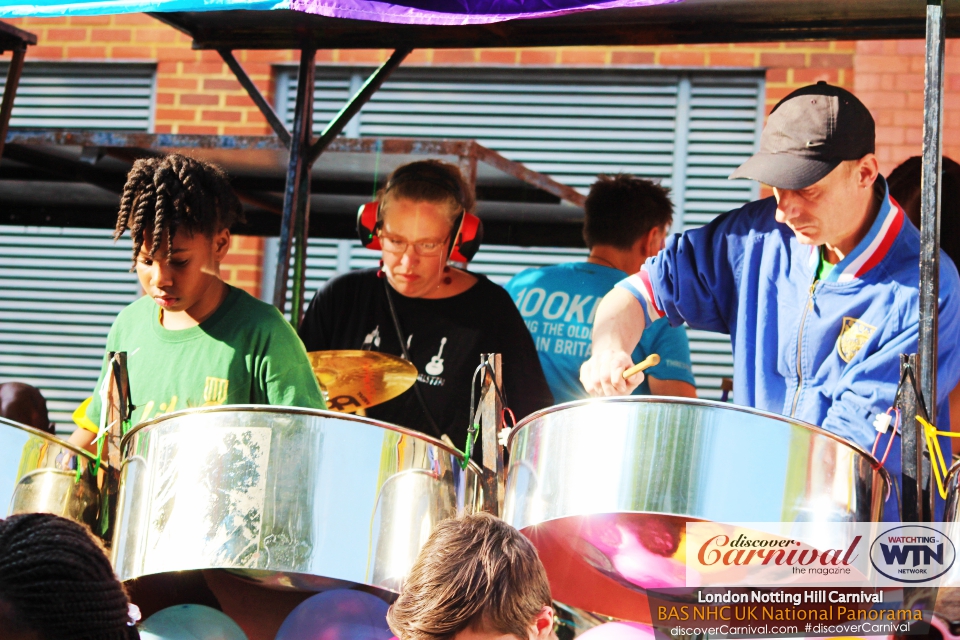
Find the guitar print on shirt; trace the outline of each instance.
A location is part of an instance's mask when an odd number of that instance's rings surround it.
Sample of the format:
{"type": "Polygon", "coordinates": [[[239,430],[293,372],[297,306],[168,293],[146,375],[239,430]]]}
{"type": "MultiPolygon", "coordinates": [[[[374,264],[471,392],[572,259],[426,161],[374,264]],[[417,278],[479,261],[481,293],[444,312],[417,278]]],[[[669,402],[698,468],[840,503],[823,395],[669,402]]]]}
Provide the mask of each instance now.
{"type": "Polygon", "coordinates": [[[448,338],[443,337],[441,341],[439,350],[436,356],[432,356],[431,360],[425,367],[427,374],[434,376],[438,376],[442,374],[444,369],[442,355],[443,348],[448,338]]]}

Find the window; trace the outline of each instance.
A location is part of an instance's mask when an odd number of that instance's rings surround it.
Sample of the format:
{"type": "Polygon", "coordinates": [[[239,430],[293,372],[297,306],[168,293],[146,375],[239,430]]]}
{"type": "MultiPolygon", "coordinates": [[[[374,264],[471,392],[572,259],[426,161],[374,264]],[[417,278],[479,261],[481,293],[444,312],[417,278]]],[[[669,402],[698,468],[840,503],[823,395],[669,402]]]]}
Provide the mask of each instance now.
{"type": "MultiPolygon", "coordinates": [[[[626,172],[657,179],[672,189],[676,210],[673,231],[704,225],[714,217],[757,197],[757,184],[750,181],[728,181],[727,176],[755,150],[763,120],[763,73],[741,73],[539,69],[494,70],[470,68],[467,74],[464,69],[399,69],[346,128],[343,135],[364,136],[474,139],[509,158],[586,192],[598,173],[626,172]]],[[[501,283],[524,268],[584,258],[586,250],[486,246],[478,254],[470,267],[501,283]]],[[[690,329],[689,335],[700,397],[720,398],[720,378],[733,375],[729,337],[690,329]]],[[[307,291],[315,290],[323,281],[344,270],[376,265],[376,260],[354,242],[313,239],[308,252],[307,291]]],[[[315,133],[319,133],[361,84],[369,69],[318,68],[315,95],[315,133]]],[[[292,122],[296,77],[295,70],[285,70],[277,76],[277,108],[289,126],[292,122]]],[[[273,270],[265,268],[265,280],[272,280],[273,270]]]]}
{"type": "MultiPolygon", "coordinates": [[[[62,434],[72,432],[71,413],[80,402],[91,395],[99,373],[109,329],[118,312],[140,294],[135,274],[130,273],[131,249],[127,240],[114,244],[110,229],[0,226],[0,382],[19,381],[38,386],[46,397],[50,416],[62,434]]],[[[27,63],[22,76],[11,121],[11,127],[117,129],[148,131],[152,125],[154,69],[148,65],[27,63]]],[[[0,94],[6,77],[6,67],[0,64],[0,94]]]]}

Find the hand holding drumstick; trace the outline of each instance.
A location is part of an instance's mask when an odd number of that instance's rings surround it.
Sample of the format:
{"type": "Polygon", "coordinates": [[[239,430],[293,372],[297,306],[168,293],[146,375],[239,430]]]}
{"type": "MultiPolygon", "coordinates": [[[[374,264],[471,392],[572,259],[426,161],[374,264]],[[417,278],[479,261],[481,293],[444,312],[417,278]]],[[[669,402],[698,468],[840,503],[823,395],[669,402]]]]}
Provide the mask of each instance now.
{"type": "Polygon", "coordinates": [[[628,395],[645,380],[643,371],[660,363],[660,358],[658,354],[652,354],[635,365],[626,353],[610,353],[586,362],[581,370],[581,382],[586,378],[584,368],[595,366],[611,372],[614,377],[610,381],[586,390],[595,396],[607,396],[628,395]]]}

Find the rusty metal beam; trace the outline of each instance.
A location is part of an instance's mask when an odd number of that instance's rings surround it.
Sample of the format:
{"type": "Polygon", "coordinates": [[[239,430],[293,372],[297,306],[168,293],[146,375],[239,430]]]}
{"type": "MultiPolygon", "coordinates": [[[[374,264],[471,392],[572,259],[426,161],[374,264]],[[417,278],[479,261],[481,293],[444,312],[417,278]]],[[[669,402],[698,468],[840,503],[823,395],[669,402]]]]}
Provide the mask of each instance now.
{"type": "Polygon", "coordinates": [[[21,46],[32,45],[36,45],[38,41],[36,34],[25,31],[4,22],[0,22],[0,53],[15,50],[21,46]]]}
{"type": "Polygon", "coordinates": [[[27,45],[22,43],[13,50],[12,59],[9,66],[2,100],[0,104],[0,157],[2,157],[12,112],[14,102],[23,68],[27,45]]]}
{"type": "Polygon", "coordinates": [[[309,162],[311,166],[316,160],[331,144],[350,121],[372,97],[390,75],[403,61],[412,50],[412,48],[398,48],[383,64],[372,73],[357,92],[329,123],[309,150],[309,162]]]}
{"type": "MultiPolygon", "coordinates": [[[[383,138],[354,138],[336,137],[327,148],[326,153],[370,153],[436,156],[451,156],[459,159],[474,158],[524,182],[578,206],[583,206],[586,197],[574,189],[547,176],[531,170],[519,163],[508,160],[498,153],[470,140],[383,138]]],[[[8,134],[8,142],[26,145],[45,145],[90,146],[103,147],[113,154],[113,148],[131,147],[159,150],[188,149],[225,149],[284,150],[282,143],[274,136],[222,136],[179,134],[152,134],[128,132],[62,130],[15,130],[8,134]]]]}
{"type": "Polygon", "coordinates": [[[276,112],[257,87],[230,50],[221,49],[218,53],[234,74],[251,99],[271,126],[286,148],[290,148],[291,140],[291,135],[276,112]]]}
{"type": "Polygon", "coordinates": [[[46,151],[19,144],[7,144],[5,151],[6,158],[29,165],[46,172],[51,173],[72,180],[77,180],[89,183],[119,195],[122,190],[125,180],[125,174],[112,172],[106,172],[87,163],[62,157],[46,151]]]}

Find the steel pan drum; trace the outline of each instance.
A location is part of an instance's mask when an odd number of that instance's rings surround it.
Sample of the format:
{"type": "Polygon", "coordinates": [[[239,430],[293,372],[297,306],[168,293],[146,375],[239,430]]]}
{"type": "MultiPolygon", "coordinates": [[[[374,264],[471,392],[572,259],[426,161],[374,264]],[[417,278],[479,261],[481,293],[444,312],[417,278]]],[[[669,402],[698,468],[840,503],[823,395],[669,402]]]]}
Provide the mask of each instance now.
{"type": "Polygon", "coordinates": [[[474,511],[480,503],[479,469],[473,465],[462,471],[459,454],[439,441],[410,430],[364,418],[333,412],[283,407],[231,406],[178,412],[137,426],[124,438],[118,520],[113,549],[115,568],[122,581],[163,572],[216,568],[227,569],[274,587],[319,590],[351,582],[395,592],[429,534],[441,519],[474,511]]]}
{"type": "Polygon", "coordinates": [[[888,476],[865,451],[819,428],[781,416],[721,403],[659,397],[621,397],[568,403],[532,414],[520,423],[509,439],[510,462],[506,486],[504,519],[522,531],[534,542],[546,567],[555,599],[585,610],[625,619],[650,620],[644,592],[648,588],[685,587],[684,525],[688,521],[746,522],[869,521],[879,519],[888,489],[888,476]]]}
{"type": "Polygon", "coordinates": [[[44,432],[0,417],[0,502],[5,510],[3,516],[27,513],[51,513],[86,525],[97,535],[107,539],[111,523],[111,500],[116,498],[117,473],[103,463],[98,472],[94,474],[94,458],[86,452],[44,432]]]}

